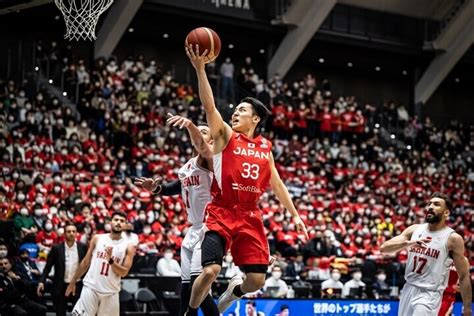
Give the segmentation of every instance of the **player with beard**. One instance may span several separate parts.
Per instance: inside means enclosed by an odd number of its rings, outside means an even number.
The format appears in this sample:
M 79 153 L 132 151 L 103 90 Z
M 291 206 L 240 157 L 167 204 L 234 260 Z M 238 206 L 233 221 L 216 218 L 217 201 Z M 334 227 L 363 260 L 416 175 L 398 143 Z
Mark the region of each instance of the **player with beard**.
M 431 315 L 437 315 L 441 305 L 443 292 L 447 286 L 451 261 L 455 265 L 459 278 L 464 309 L 463 315 L 472 315 L 471 305 L 472 297 L 470 278 L 464 255 L 464 242 L 462 237 L 446 225 L 446 221 L 452 208 L 452 201 L 445 193 L 434 192 L 427 203 L 425 219 L 427 223 L 413 225 L 404 230 L 401 235 L 395 237 L 382 244 L 381 253 L 394 253 L 407 248 L 408 256 L 405 273 L 406 283 L 401 293 L 398 315 L 414 315 L 418 316 Z
M 96 315 L 119 316 L 119 295 L 121 279 L 127 275 L 132 265 L 135 252 L 135 247 L 126 239 L 121 236 L 126 223 L 126 215 L 122 212 L 117 211 L 112 214 L 111 222 L 112 224 L 112 229 L 110 233 L 104 234 L 96 234 L 92 239 L 87 254 L 80 264 L 70 283 L 65 292 L 65 296 L 74 295 L 76 290 L 76 282 L 87 270 L 87 273 L 83 281 L 83 288 L 81 295 L 72 312 L 73 315 Z

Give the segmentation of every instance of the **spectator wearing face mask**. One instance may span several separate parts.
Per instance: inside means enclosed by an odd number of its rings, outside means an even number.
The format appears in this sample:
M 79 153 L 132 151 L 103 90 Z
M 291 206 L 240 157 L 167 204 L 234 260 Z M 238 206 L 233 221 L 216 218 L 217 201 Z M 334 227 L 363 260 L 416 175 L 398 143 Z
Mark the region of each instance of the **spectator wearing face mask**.
M 282 279 L 281 281 L 282 273 L 282 269 L 278 266 L 274 266 L 272 270 L 271 277 L 266 280 L 263 289 L 264 292 L 267 292 L 267 296 L 268 295 L 275 298 L 281 298 L 286 297 L 286 295 L 288 291 L 288 287 L 286 283 Z M 270 291 L 270 288 L 277 288 L 278 286 L 278 291 Z
M 376 277 L 376 281 L 372 284 L 373 294 L 375 299 L 390 299 L 390 287 L 388 283 L 386 281 L 386 274 L 384 270 L 381 269 L 377 270 L 375 277 Z
M 51 248 L 54 244 L 58 242 L 58 238 L 57 233 L 53 230 L 54 226 L 52 221 L 48 219 L 49 220 L 46 220 L 43 226 L 43 230 L 39 231 L 36 236 L 36 242 L 38 245 L 40 252 L 44 253 L 46 256 L 50 252 Z
M 172 277 L 180 277 L 181 275 L 181 269 L 177 260 L 173 259 L 173 253 L 172 249 L 169 249 L 165 250 L 163 258 L 160 259 L 157 264 L 157 276 Z
M 3 258 L 7 257 L 8 255 L 8 248 L 3 239 L 0 239 L 0 259 Z
M 237 275 L 241 275 L 241 272 L 238 266 L 237 267 L 233 261 L 233 258 L 230 252 L 228 252 L 224 259 L 224 260 L 220 274 L 222 277 L 230 279 Z
M 31 291 L 33 285 L 35 288 L 38 282 L 38 281 L 41 274 L 35 262 L 30 258 L 30 254 L 28 249 L 21 249 L 19 260 L 15 263 L 14 268 L 15 271 L 21 273 L 19 274 L 25 275 L 29 286 Z
M 365 288 L 365 284 L 362 280 L 362 273 L 360 269 L 355 269 L 352 273 L 352 279 L 348 281 L 344 284 L 342 295 L 343 298 L 366 298 L 366 294 L 362 292 Z M 360 290 L 358 289 L 362 288 L 362 291 L 358 292 L 351 289 L 353 289 Z
M 337 269 L 333 269 L 331 273 L 331 278 L 321 283 L 322 297 L 335 298 L 336 298 L 340 297 L 342 290 L 344 286 L 342 282 L 340 281 L 341 275 L 340 271 Z
M 23 238 L 27 235 L 31 234 L 35 234 L 38 230 L 34 223 L 33 219 L 29 212 L 27 207 L 23 206 L 20 210 L 20 214 L 17 214 L 14 219 L 14 226 L 18 236 L 21 238 Z

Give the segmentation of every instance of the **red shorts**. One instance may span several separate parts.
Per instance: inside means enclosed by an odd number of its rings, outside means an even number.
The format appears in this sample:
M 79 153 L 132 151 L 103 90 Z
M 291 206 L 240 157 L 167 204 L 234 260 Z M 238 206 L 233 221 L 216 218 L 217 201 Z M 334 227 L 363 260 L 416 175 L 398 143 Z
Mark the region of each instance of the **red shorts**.
M 217 232 L 220 236 L 224 238 L 226 243 L 225 252 L 230 248 L 234 261 L 237 266 L 258 264 L 259 265 L 269 265 L 269 251 L 268 242 L 265 233 L 261 213 L 259 209 L 254 205 L 250 208 L 239 205 L 222 205 L 213 202 L 208 204 L 206 208 L 206 212 L 207 216 L 205 222 L 208 230 Z
M 440 307 L 438 315 L 441 316 L 446 316 L 446 315 L 448 311 L 455 301 L 455 295 L 444 295 L 442 298 L 441 307 Z

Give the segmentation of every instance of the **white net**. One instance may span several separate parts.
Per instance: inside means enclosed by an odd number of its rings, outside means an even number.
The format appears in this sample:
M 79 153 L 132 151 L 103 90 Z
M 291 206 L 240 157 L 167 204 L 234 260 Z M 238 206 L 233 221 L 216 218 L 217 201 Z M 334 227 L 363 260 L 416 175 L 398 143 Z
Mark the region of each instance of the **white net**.
M 95 29 L 100 15 L 108 9 L 113 2 L 113 0 L 55 0 L 55 3 L 62 13 L 66 24 L 66 33 L 64 38 L 70 40 L 96 40 Z

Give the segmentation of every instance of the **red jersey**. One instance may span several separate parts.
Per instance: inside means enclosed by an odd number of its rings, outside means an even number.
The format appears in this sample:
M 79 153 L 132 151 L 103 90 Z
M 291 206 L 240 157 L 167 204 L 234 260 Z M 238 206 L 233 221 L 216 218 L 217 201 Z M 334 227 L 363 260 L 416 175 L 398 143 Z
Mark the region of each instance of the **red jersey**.
M 213 156 L 214 172 L 214 178 L 212 188 L 213 201 L 219 201 L 228 204 L 256 204 L 260 197 L 265 191 L 268 186 L 271 176 L 271 171 L 269 161 L 271 153 L 272 145 L 270 141 L 260 135 L 252 139 L 247 138 L 244 134 L 233 132 L 229 142 L 222 152 Z
M 447 295 L 452 294 L 450 295 L 455 295 L 457 291 L 458 275 L 458 274 L 455 268 L 454 263 L 452 263 L 450 267 L 449 273 L 449 277 L 447 286 L 445 290 L 444 291 L 443 295 Z

